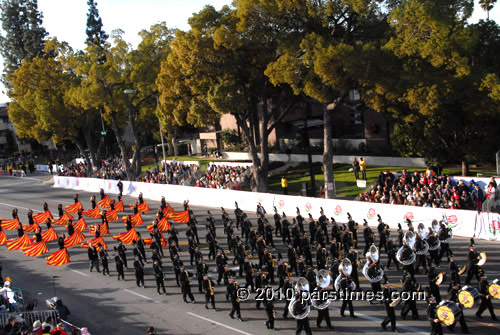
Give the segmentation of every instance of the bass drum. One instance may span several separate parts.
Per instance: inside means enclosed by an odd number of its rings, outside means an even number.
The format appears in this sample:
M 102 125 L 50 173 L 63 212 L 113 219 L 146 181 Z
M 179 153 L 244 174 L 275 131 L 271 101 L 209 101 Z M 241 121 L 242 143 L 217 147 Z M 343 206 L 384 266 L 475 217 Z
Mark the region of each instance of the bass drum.
M 488 287 L 488 291 L 491 297 L 495 299 L 500 299 L 500 280 L 498 279 L 496 279 L 491 282 Z
M 458 293 L 458 300 L 461 305 L 465 308 L 467 309 L 472 308 L 475 304 L 480 298 L 480 294 L 477 288 L 476 288 L 469 286 L 464 286 Z
M 437 317 L 440 322 L 447 326 L 453 325 L 459 318 L 461 313 L 460 308 L 453 302 L 448 300 L 444 300 L 437 306 L 436 313 Z

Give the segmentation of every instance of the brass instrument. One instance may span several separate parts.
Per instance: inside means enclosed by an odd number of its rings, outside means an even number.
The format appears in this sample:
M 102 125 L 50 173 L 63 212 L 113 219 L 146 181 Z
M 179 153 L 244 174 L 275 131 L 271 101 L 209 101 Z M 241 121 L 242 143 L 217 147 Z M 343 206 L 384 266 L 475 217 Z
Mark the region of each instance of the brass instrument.
M 366 262 L 362 270 L 363 274 L 368 281 L 374 283 L 379 282 L 383 279 L 384 275 L 384 271 L 381 266 L 377 263 L 380 258 L 378 249 L 373 243 L 366 255 Z M 373 267 L 375 268 L 375 273 L 371 273 L 370 268 L 372 267 L 372 263 L 376 263 Z
M 477 264 L 478 266 L 482 266 L 486 263 L 487 259 L 487 257 L 486 252 L 481 252 L 479 256 L 480 259 L 479 260 Z
M 327 288 L 329 285 L 331 281 L 331 277 L 328 271 L 324 269 L 317 271 L 316 277 L 317 287 L 315 288 L 315 292 L 319 294 L 321 290 Z M 331 299 L 322 300 L 318 295 L 317 299 L 312 299 L 311 302 L 314 307 L 320 310 L 327 309 L 331 302 Z
M 464 274 L 467 270 L 467 267 L 468 266 L 464 265 L 459 269 L 458 274 L 459 275 L 460 275 Z
M 341 289 L 340 284 L 342 274 L 348 277 L 350 276 L 353 268 L 351 262 L 348 258 L 344 258 L 339 266 L 339 274 L 335 280 L 334 285 L 335 289 L 338 291 Z M 353 291 L 356 287 L 356 285 L 354 281 L 350 280 L 350 287 Z
M 397 251 L 396 258 L 401 264 L 405 265 L 409 265 L 414 263 L 416 259 L 416 254 L 413 249 L 416 241 L 414 232 L 408 230 L 405 234 L 403 241 L 403 246 Z
M 444 281 L 446 277 L 446 273 L 444 272 L 440 272 L 436 277 L 434 280 L 436 285 L 440 286 L 439 285 Z
M 214 290 L 212 286 L 211 281 L 212 280 L 208 279 L 210 294 L 212 297 L 214 294 Z
M 304 294 L 308 295 L 309 291 L 309 283 L 307 279 L 301 276 L 297 281 L 295 287 L 295 291 L 296 295 L 291 299 L 288 308 L 289 312 L 295 319 L 300 320 L 305 318 L 309 315 L 310 311 L 310 305 L 307 303 L 304 309 L 299 315 L 297 312 L 295 304 L 299 303 L 301 304 L 303 303 L 297 300 L 297 296 L 299 295 L 303 296 Z
M 392 309 L 393 308 L 397 306 L 401 303 L 402 300 L 401 297 L 396 298 L 398 299 L 392 301 L 389 305 Z

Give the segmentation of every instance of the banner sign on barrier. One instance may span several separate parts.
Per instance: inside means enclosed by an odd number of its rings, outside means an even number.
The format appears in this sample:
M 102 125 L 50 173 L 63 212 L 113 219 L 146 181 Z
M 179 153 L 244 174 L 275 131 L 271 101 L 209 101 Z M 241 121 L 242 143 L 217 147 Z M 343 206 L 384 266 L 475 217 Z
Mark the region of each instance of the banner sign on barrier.
M 399 222 L 406 228 L 406 219 L 412 220 L 413 224 L 424 223 L 425 227 L 430 227 L 433 220 L 441 220 L 445 218 L 454 235 L 468 237 L 476 236 L 483 239 L 500 240 L 500 215 L 491 213 L 485 213 L 479 214 L 475 211 L 431 208 L 373 203 L 334 199 L 327 199 L 285 195 L 220 189 L 203 188 L 184 186 L 122 181 L 124 188 L 124 195 L 137 197 L 142 191 L 144 198 L 159 201 L 163 195 L 167 202 L 174 202 L 181 203 L 185 200 L 189 200 L 189 204 L 230 209 L 234 209 L 236 201 L 242 210 L 255 211 L 257 204 L 261 203 L 268 212 L 272 211 L 273 206 L 276 206 L 280 213 L 294 217 L 298 207 L 304 217 L 310 213 L 314 217 L 319 217 L 321 206 L 327 216 L 341 222 L 347 222 L 348 212 L 359 224 L 365 219 L 373 226 L 377 225 L 378 214 L 392 229 L 397 229 Z M 117 181 L 113 180 L 54 176 L 54 187 L 87 191 L 97 193 L 102 188 L 107 193 L 118 194 Z

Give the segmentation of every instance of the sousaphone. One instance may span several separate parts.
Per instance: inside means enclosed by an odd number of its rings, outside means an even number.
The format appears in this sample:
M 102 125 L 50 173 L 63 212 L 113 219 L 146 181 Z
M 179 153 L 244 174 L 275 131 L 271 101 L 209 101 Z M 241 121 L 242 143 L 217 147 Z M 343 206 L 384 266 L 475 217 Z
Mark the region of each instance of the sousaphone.
M 310 289 L 308 280 L 303 277 L 299 277 L 294 288 L 296 293 L 290 301 L 288 308 L 289 312 L 294 319 L 300 320 L 305 318 L 309 315 L 310 311 L 310 306 L 305 299 L 309 297 L 309 289 Z

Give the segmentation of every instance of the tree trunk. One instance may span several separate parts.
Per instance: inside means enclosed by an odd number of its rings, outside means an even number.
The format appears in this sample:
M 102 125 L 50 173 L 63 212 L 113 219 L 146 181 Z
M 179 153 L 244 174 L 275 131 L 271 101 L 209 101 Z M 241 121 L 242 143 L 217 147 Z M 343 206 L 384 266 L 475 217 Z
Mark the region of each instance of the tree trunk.
M 125 166 L 125 171 L 127 175 L 127 179 L 130 181 L 134 181 L 135 180 L 135 176 L 133 172 L 130 167 L 130 163 L 128 159 L 125 144 L 122 137 L 119 132 L 118 124 L 116 118 L 116 116 L 113 112 L 111 115 L 111 126 L 115 135 L 117 142 L 121 152 L 123 161 Z
M 95 168 L 97 168 L 97 166 L 96 161 L 97 163 L 95 151 L 91 136 L 90 129 L 89 127 L 83 127 L 82 131 L 89 151 L 91 163 L 89 170 L 89 176 L 93 176 L 94 174 Z
M 465 159 L 463 160 L 462 161 L 462 176 L 468 176 L 469 172 L 469 164 Z
M 171 140 L 171 144 L 174 156 L 178 156 L 179 155 L 178 146 L 176 144 L 175 138 L 174 136 Z
M 250 129 L 245 120 L 239 115 L 235 114 L 236 121 L 243 131 L 244 137 L 248 143 L 250 156 L 252 161 L 252 170 L 253 180 L 252 191 L 256 192 L 261 190 L 265 181 L 262 176 L 261 160 L 260 160 L 255 142 L 253 137 L 254 133 L 251 128 Z
M 133 174 L 134 180 L 141 172 L 141 159 L 140 155 L 141 145 L 140 135 L 135 122 L 135 118 L 136 114 L 134 108 L 132 104 L 133 100 L 137 94 L 137 92 L 129 102 L 128 111 L 129 122 L 132 132 L 134 139 L 134 151 L 132 159 L 132 163 L 130 167 L 131 171 Z
M 79 150 L 82 156 L 85 160 L 87 164 L 87 173 L 90 178 L 92 175 L 93 174 L 89 174 L 89 169 L 92 169 L 91 163 L 90 159 L 88 155 L 86 155 L 84 146 L 83 145 L 77 137 L 75 137 L 74 136 L 73 141 Z
M 334 176 L 333 169 L 333 153 L 332 136 L 333 138 L 332 129 L 332 119 L 331 114 L 337 107 L 340 101 L 340 99 L 335 100 L 330 107 L 323 106 L 324 130 L 324 151 L 322 159 L 323 159 L 324 173 L 325 184 L 324 188 L 325 192 L 325 198 L 329 199 L 333 199 L 336 195 Z

